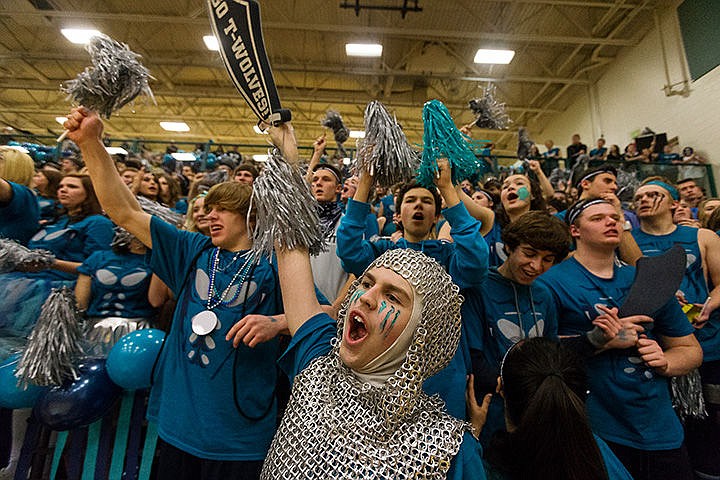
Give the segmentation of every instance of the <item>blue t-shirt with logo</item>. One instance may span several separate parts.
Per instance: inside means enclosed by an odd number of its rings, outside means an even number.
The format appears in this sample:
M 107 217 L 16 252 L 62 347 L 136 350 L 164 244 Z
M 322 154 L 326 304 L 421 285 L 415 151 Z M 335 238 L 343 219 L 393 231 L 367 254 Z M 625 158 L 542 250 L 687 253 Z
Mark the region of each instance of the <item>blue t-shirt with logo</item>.
M 590 392 L 586 404 L 593 431 L 605 440 L 643 450 L 662 450 L 679 448 L 683 440 L 683 430 L 677 416 L 672 408 L 668 378 L 660 375 L 644 364 L 635 347 L 621 350 L 609 350 L 590 357 L 586 363 Z M 614 266 L 613 278 L 606 279 L 595 276 L 573 257 L 545 272 L 537 281 L 547 286 L 552 294 L 556 307 L 559 321 L 558 334 L 570 336 L 583 334 L 593 328 L 592 320 L 601 313 L 596 306 L 617 307 L 621 306 L 633 282 L 635 270 L 632 266 Z M 660 335 L 668 337 L 681 337 L 693 334 L 693 328 L 687 321 L 674 297 L 654 317 L 654 323 L 645 326 L 647 338 L 657 339 Z
M 523 339 L 541 336 L 552 338 L 557 338 L 558 326 L 554 300 L 546 287 L 536 282 L 530 285 L 521 285 L 502 276 L 496 269 L 492 268 L 486 279 L 480 287 L 463 290 L 464 302 L 462 306 L 463 326 L 470 350 L 482 352 L 487 366 L 495 371 L 495 376 L 499 376 L 501 363 L 505 354 L 514 344 Z M 491 401 L 486 423 L 482 432 L 483 445 L 487 446 L 494 433 L 505 428 L 504 406 L 502 398 L 498 395 L 494 395 Z
M 659 255 L 676 245 L 682 246 L 687 256 L 686 270 L 679 289 L 689 303 L 701 304 L 705 302 L 712 287 L 707 284 L 702 265 L 702 257 L 698 242 L 698 228 L 678 225 L 673 232 L 665 235 L 650 235 L 639 229 L 633 230 L 633 235 L 643 254 L 650 257 Z M 710 361 L 720 360 L 720 310 L 715 310 L 710 316 L 709 320 L 702 329 L 698 329 L 694 332 L 703 350 L 703 361 Z
M 57 259 L 81 263 L 94 252 L 102 250 L 110 250 L 110 245 L 114 235 L 113 224 L 110 220 L 101 215 L 90 215 L 79 221 L 72 223 L 68 215 L 63 215 L 55 223 L 44 226 L 34 235 L 27 246 L 32 249 L 43 249 L 51 251 Z M 36 274 L 42 277 L 53 280 L 77 280 L 76 275 L 55 270 L 45 270 Z
M 86 312 L 89 317 L 153 318 L 157 310 L 149 303 L 148 294 L 152 271 L 146 262 L 144 255 L 131 253 L 121 254 L 109 250 L 95 252 L 78 268 L 78 272 L 91 277 L 91 298 Z
M 498 267 L 502 265 L 507 258 L 507 255 L 504 250 L 504 244 L 502 240 L 502 228 L 499 223 L 495 221 L 490 231 L 485 235 L 483 237 L 489 249 L 489 259 L 488 257 L 489 267 Z
M 57 200 L 37 194 L 36 197 L 40 215 L 40 220 L 50 221 L 54 220 L 57 212 L 62 206 Z
M 153 249 L 150 253 L 150 267 L 176 295 L 178 302 L 156 371 L 148 409 L 148 418 L 157 422 L 160 437 L 177 448 L 198 457 L 211 460 L 252 461 L 264 459 L 275 431 L 277 415 L 274 395 L 277 371 L 278 340 L 274 339 L 251 348 L 241 343 L 237 350 L 224 338 L 230 327 L 247 314 L 272 315 L 282 313 L 282 300 L 275 268 L 263 257 L 257 266 L 238 276 L 231 287 L 231 280 L 244 264 L 245 258 L 228 251 L 220 251 L 217 269 L 213 268 L 216 249 L 205 235 L 180 230 L 154 216 L 151 221 Z M 218 320 L 215 329 L 206 336 L 196 335 L 192 329 L 192 317 L 207 309 L 210 278 L 214 269 L 214 292 L 210 298 L 213 305 L 228 287 L 227 302 L 212 309 Z

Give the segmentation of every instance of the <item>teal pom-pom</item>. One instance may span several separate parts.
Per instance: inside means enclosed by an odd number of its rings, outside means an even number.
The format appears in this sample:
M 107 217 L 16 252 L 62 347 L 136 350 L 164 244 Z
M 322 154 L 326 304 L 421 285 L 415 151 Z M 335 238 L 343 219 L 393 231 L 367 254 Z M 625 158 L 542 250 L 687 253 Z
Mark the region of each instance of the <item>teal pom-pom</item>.
M 443 103 L 438 100 L 432 100 L 425 103 L 423 110 L 424 133 L 422 158 L 417 175 L 417 180 L 419 184 L 427 188 L 432 188 L 438 171 L 437 158 L 447 158 L 451 168 L 453 184 L 457 184 L 461 181 L 474 175 L 480 170 L 485 170 L 485 163 L 476 156 L 474 146 L 469 138 L 458 130 L 448 110 Z

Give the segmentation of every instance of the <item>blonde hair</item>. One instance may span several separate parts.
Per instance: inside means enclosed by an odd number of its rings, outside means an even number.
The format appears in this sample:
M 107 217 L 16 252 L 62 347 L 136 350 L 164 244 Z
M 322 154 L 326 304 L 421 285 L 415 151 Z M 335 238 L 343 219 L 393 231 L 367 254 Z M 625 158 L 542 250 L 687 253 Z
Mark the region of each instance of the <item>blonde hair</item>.
M 203 193 L 196 196 L 189 201 L 185 220 L 184 229 L 191 232 L 199 232 L 196 224 L 193 218 L 193 212 L 196 202 L 200 199 L 204 199 L 207 193 Z
M 6 146 L 0 146 L 0 178 L 29 187 L 35 172 L 33 159 L 30 156 L 16 149 Z

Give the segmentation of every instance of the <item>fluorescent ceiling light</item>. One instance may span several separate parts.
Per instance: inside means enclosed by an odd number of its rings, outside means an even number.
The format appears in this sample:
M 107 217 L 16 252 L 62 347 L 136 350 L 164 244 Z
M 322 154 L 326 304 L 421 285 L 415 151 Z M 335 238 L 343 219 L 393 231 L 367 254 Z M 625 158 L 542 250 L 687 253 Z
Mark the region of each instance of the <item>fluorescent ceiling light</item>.
M 66 29 L 61 29 L 61 33 L 71 42 L 75 44 L 85 44 L 89 43 L 90 39 L 95 36 L 101 35 L 100 31 L 93 29 L 87 29 L 65 28 Z
M 105 147 L 108 154 L 113 155 L 128 155 L 128 151 L 121 147 Z
M 268 134 L 268 132 L 261 129 L 258 125 L 254 125 L 253 128 L 254 132 L 258 134 Z
M 346 44 L 346 54 L 349 56 L 372 57 L 381 57 L 383 48 L 381 44 Z
M 352 138 L 365 138 L 365 131 L 350 130 L 349 137 Z
M 212 51 L 218 51 L 220 50 L 219 43 L 217 39 L 214 35 L 207 35 L 203 37 L 203 40 L 207 48 Z
M 190 127 L 184 122 L 171 122 L 160 122 L 160 127 L 167 131 L 182 132 L 186 132 L 190 130 Z
M 28 154 L 29 152 L 27 149 L 21 146 L 17 145 L 5 145 L 5 147 L 19 151 L 23 153 Z
M 195 155 L 191 152 L 176 152 L 171 154 L 171 156 L 175 159 L 179 161 L 195 161 L 196 159 Z
M 64 123 L 67 119 L 66 117 L 58 116 L 59 117 L 55 117 L 56 122 L 60 124 L 61 125 L 65 124 Z
M 253 155 L 253 160 L 259 162 L 265 162 L 268 160 L 269 156 L 270 155 L 265 155 L 255 154 L 257 155 Z
M 512 50 L 503 50 L 483 49 L 479 49 L 476 54 L 474 60 L 475 63 L 488 64 L 509 64 L 516 53 Z

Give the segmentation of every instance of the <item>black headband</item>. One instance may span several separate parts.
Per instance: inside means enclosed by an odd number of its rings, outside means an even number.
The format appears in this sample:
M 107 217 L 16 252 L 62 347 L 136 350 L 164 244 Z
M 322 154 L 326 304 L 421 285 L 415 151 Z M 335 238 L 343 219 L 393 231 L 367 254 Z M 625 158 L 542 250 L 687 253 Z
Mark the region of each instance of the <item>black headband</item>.
M 604 204 L 613 205 L 605 199 L 599 198 L 593 198 L 595 199 L 582 200 L 578 202 L 569 209 L 568 210 L 565 217 L 565 220 L 568 225 L 572 225 L 583 212 L 588 208 L 594 205 L 600 204 Z

